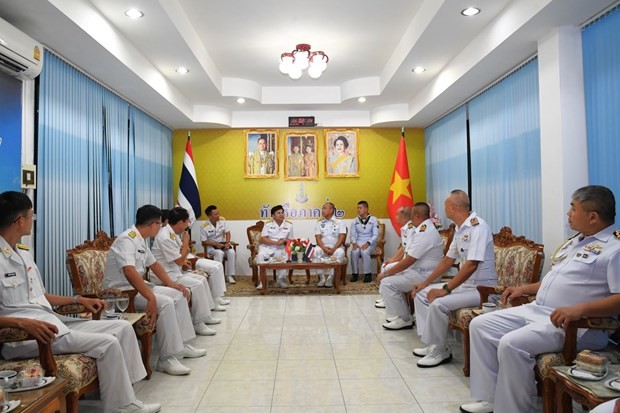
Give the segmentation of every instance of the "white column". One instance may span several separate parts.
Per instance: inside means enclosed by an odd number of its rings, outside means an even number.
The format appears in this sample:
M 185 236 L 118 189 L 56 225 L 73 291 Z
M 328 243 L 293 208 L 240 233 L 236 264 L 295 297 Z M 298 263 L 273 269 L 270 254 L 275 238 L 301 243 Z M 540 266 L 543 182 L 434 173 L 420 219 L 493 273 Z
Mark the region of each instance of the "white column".
M 581 31 L 574 27 L 559 27 L 538 41 L 541 152 L 542 222 L 542 232 L 546 258 L 545 268 L 549 267 L 551 256 L 559 244 L 573 232 L 568 225 L 565 213 L 569 207 L 572 192 L 577 189 L 588 184 L 588 170 L 582 56 Z

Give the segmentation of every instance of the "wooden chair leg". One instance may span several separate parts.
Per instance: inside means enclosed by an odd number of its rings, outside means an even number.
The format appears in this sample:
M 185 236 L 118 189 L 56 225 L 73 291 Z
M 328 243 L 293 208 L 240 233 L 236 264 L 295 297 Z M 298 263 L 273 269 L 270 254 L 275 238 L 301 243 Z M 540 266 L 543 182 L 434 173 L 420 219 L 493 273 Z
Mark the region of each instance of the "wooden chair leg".
M 152 347 L 152 332 L 147 332 L 140 337 L 142 361 L 147 373 L 145 379 L 149 380 L 152 374 L 152 370 L 150 364 L 150 358 Z
M 293 283 L 293 278 L 292 280 L 293 272 L 295 270 L 290 269 L 292 270 L 289 270 L 288 275 L 289 285 L 292 285 Z
M 79 413 L 78 407 L 78 403 L 80 396 L 78 392 L 71 392 L 67 394 L 66 394 L 65 398 L 66 404 L 66 409 L 67 413 Z
M 308 269 L 304 270 L 306 271 L 306 285 L 309 285 L 310 283 L 310 270 Z
M 554 382 L 548 378 L 544 378 L 542 381 L 542 391 L 543 409 L 543 413 L 556 413 L 555 399 L 555 395 Z
M 256 286 L 258 285 L 258 268 L 256 264 L 253 264 L 252 267 L 252 281 L 255 287 Z
M 465 377 L 469 377 L 470 375 L 470 350 L 469 329 L 467 328 L 463 330 L 463 341 L 464 361 L 464 365 L 463 372 Z

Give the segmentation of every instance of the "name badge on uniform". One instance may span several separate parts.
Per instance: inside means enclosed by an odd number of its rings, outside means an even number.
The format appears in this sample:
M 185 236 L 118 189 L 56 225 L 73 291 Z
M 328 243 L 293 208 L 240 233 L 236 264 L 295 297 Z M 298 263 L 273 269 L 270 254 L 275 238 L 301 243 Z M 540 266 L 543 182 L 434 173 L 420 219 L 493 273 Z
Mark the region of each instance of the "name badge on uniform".
M 462 242 L 467 242 L 469 238 L 467 234 L 465 235 L 463 235 L 461 239 Z
M 142 250 L 138 249 L 137 251 L 140 253 L 144 254 L 145 252 L 145 250 Z
M 4 276 L 5 278 L 14 277 L 16 276 L 16 273 L 14 272 L 10 272 L 12 273 L 5 273 Z

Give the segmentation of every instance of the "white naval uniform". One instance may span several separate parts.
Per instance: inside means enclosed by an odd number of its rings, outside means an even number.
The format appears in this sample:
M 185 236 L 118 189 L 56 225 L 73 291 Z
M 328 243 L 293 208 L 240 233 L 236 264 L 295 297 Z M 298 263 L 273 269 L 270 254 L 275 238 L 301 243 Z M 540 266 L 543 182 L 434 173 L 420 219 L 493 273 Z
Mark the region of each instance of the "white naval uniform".
M 319 219 L 315 225 L 315 229 L 314 231 L 315 235 L 321 235 L 323 245 L 327 247 L 333 247 L 337 242 L 340 234 L 345 234 L 346 237 L 347 230 L 343 221 L 332 215 L 331 219 L 328 220 L 324 218 Z M 344 258 L 344 246 L 342 245 L 331 255 L 338 260 L 337 261 L 342 262 Z M 327 254 L 317 245 L 314 249 L 314 258 L 320 259 Z M 323 274 L 323 270 L 317 270 L 317 275 L 322 276 Z M 328 272 L 330 276 L 333 276 L 334 269 L 330 269 Z
M 211 314 L 211 308 L 215 308 L 215 302 L 211 294 L 210 288 L 206 277 L 189 272 L 183 272 L 181 267 L 174 261 L 181 257 L 180 249 L 182 245 L 182 241 L 181 236 L 177 235 L 169 224 L 161 228 L 153 243 L 152 252 L 154 257 L 163 267 L 172 281 L 187 287 L 191 290 L 192 304 L 190 310 L 193 323 L 205 323 Z M 157 285 L 164 285 L 157 276 L 153 274 L 152 281 Z
M 418 226 L 408 240 L 408 244 L 405 254 L 416 259 L 413 265 L 399 273 L 393 274 L 381 280 L 380 293 L 385 302 L 386 314 L 398 316 L 405 321 L 410 321 L 410 310 L 403 294 L 411 291 L 414 283 L 421 283 L 428 277 L 443 258 L 443 244 L 440 235 L 430 219 L 427 219 Z M 386 266 L 386 270 L 393 267 L 396 263 L 391 263 Z
M 215 301 L 226 293 L 226 282 L 225 280 L 223 264 L 217 261 L 203 258 L 199 258 L 196 262 L 196 269 L 201 270 L 208 274 L 208 282 L 213 300 Z M 193 256 L 188 255 L 188 259 Z
M 478 306 L 480 300 L 476 285 L 483 285 L 493 286 L 497 283 L 492 232 L 484 220 L 478 217 L 476 213 L 472 212 L 460 227 L 456 228 L 453 240 L 447 253 L 448 257 L 455 259 L 460 258 L 461 265 L 467 261 L 478 261 L 478 266 L 476 270 L 467 280 L 448 295 L 437 298 L 429 305 L 427 298 L 428 290 L 438 288 L 437 284 L 431 285 L 417 293 L 414 302 L 416 316 L 417 332 L 425 344 L 446 345 L 448 332 L 448 318 L 451 311 L 461 308 Z
M 53 354 L 82 353 L 96 360 L 101 398 L 105 411 L 111 411 L 134 402 L 136 398 L 131 384 L 145 377 L 146 372 L 142 363 L 138 345 L 133 328 L 127 321 L 115 320 L 86 321 L 55 314 L 45 295 L 45 291 L 39 271 L 27 247 L 21 246 L 14 251 L 4 238 L 0 236 L 0 278 L 0 316 L 27 318 L 49 322 L 58 327 L 58 333 L 52 344 Z M 7 343 L 2 346 L 2 354 L 5 359 L 38 357 L 38 348 L 37 343 L 33 340 L 19 343 Z
M 474 398 L 494 403 L 494 411 L 498 413 L 507 412 L 535 412 L 535 406 L 531 398 L 537 395 L 533 370 L 537 354 L 561 351 L 564 339 L 564 330 L 551 325 L 550 315 L 555 308 L 575 305 L 599 300 L 620 292 L 620 232 L 615 233 L 611 226 L 580 241 L 578 237 L 571 238 L 552 259 L 554 265 L 542 280 L 534 303 L 485 314 L 474 319 L 470 325 L 471 371 L 471 393 Z M 601 331 L 581 329 L 578 333 L 578 348 L 601 349 L 607 344 L 607 336 Z
M 294 238 L 293 225 L 291 222 L 284 220 L 280 226 L 273 220 L 264 225 L 261 233 L 261 237 L 268 237 L 270 240 L 275 241 L 282 239 L 288 240 Z M 270 256 L 279 257 L 283 258 L 287 256 L 285 245 L 269 245 L 260 243 L 256 258 L 257 262 L 264 262 L 269 260 Z M 277 275 L 279 279 L 285 279 L 287 274 L 288 270 L 277 270 Z
M 376 217 L 369 215 L 364 219 L 359 216 L 352 222 L 351 227 L 351 237 L 350 235 L 351 244 L 358 243 L 358 249 L 351 249 L 351 266 L 353 274 L 359 274 L 359 259 L 362 258 L 362 274 L 371 274 L 371 254 L 375 251 L 377 240 L 379 233 L 379 223 Z M 369 243 L 368 247 L 363 251 L 361 247 L 367 242 Z
M 226 233 L 229 232 L 225 220 L 221 218 L 217 221 L 215 227 L 208 219 L 201 227 L 201 241 L 212 241 L 221 243 L 225 243 L 226 239 Z M 225 267 L 226 276 L 235 276 L 236 252 L 232 246 L 228 250 L 218 249 L 209 245 L 207 248 L 207 252 L 213 256 L 215 261 L 223 264 L 224 256 L 226 256 L 228 263 Z
M 401 245 L 400 245 L 403 250 L 403 252 L 406 251 L 407 246 L 408 242 L 408 239 L 411 239 L 415 231 L 415 227 L 411 221 L 408 221 L 405 225 L 400 228 Z M 385 262 L 382 265 L 382 270 L 385 270 L 390 265 Z
M 160 359 L 164 359 L 182 351 L 184 347 L 184 343 L 194 338 L 195 334 L 187 301 L 179 290 L 161 286 L 155 286 L 151 283 L 147 283 L 148 287 L 152 289 L 156 297 L 158 314 L 156 326 L 157 330 L 155 336 L 160 352 Z M 123 268 L 127 266 L 133 266 L 139 274 L 144 274 L 149 266 L 153 265 L 156 261 L 146 243 L 136 228 L 132 226 L 131 228 L 120 234 L 111 246 L 105 265 L 104 284 L 104 289 L 114 288 L 121 289 L 134 289 L 124 275 Z M 146 310 L 147 300 L 139 293 L 135 299 L 135 305 L 138 310 Z

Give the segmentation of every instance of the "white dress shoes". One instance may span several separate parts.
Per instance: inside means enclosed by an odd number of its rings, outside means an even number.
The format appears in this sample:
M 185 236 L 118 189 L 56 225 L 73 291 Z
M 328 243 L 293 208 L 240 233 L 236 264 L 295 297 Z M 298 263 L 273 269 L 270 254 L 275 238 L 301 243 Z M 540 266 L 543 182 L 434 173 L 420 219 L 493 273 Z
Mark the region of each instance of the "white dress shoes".
M 380 299 L 376 299 L 375 302 L 376 304 L 384 302 L 384 299 L 382 298 L 378 298 Z
M 464 404 L 460 406 L 460 411 L 464 413 L 493 413 L 493 404 L 485 401 L 481 401 L 479 402 Z
M 399 317 L 398 316 L 395 320 L 382 324 L 383 328 L 390 330 L 395 330 L 408 329 L 413 327 L 413 323 L 412 320 L 406 321 Z
M 325 282 L 324 287 L 329 288 L 331 288 L 333 285 L 333 275 L 330 275 Z
M 289 287 L 283 279 L 278 279 L 277 282 L 278 287 L 285 289 Z
M 326 282 L 324 275 L 321 274 L 320 277 L 320 279 L 318 283 L 317 282 L 317 287 L 324 287 Z
M 227 308 L 219 304 L 215 304 L 217 305 L 212 309 L 211 309 L 212 311 L 223 312 L 227 310 Z
M 386 317 L 385 321 L 388 323 L 396 320 L 400 318 L 399 316 L 389 316 L 387 317 Z
M 216 299 L 216 303 L 222 305 L 229 305 L 231 301 L 232 300 L 221 298 L 223 297 L 219 297 Z
M 216 331 L 208 327 L 206 324 L 202 323 L 197 323 L 193 325 L 195 332 L 197 335 L 208 336 L 212 336 L 216 334 Z
M 232 275 L 231 275 L 227 277 L 228 283 L 232 284 L 236 284 L 236 281 Z
M 430 368 L 435 367 L 449 362 L 453 359 L 449 347 L 436 345 L 432 352 L 417 362 L 417 366 L 421 368 Z
M 256 287 L 257 290 L 259 290 L 263 289 L 263 286 L 261 281 L 259 281 L 258 285 Z
M 376 308 L 385 308 L 386 306 L 385 307 L 385 302 L 382 300 L 378 302 L 374 302 L 376 303 L 374 304 Z
M 197 358 L 205 356 L 207 354 L 207 350 L 206 349 L 202 349 L 196 348 L 188 344 L 186 344 L 183 350 L 179 353 L 176 355 L 182 358 Z
M 128 405 L 122 407 L 118 409 L 118 413 L 155 413 L 160 412 L 162 406 L 158 403 L 152 403 L 146 404 L 140 401 L 141 400 L 137 400 L 132 403 Z
M 160 359 L 157 364 L 157 370 L 165 373 L 171 375 L 179 376 L 180 375 L 187 375 L 191 373 L 191 369 L 181 364 L 175 356 L 171 356 L 165 359 Z
M 219 324 L 223 321 L 221 319 L 213 317 L 214 316 L 208 316 L 204 323 L 208 325 L 212 325 Z

